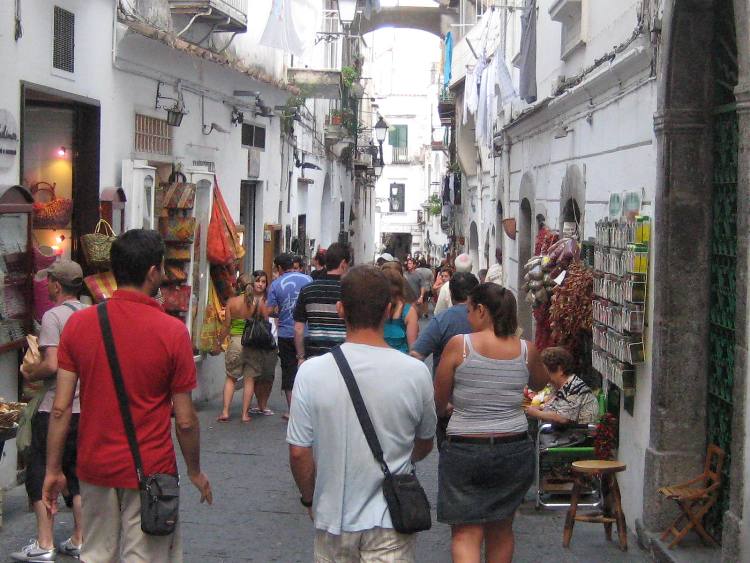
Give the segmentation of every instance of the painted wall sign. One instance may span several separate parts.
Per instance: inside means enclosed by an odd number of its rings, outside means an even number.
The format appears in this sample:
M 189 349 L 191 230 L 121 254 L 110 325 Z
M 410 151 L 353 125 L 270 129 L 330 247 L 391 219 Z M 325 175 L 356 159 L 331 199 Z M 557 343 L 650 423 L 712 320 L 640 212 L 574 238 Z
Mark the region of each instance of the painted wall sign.
M 11 167 L 14 163 L 18 153 L 19 141 L 19 133 L 16 120 L 10 112 L 6 110 L 0 109 L 0 169 L 6 169 Z

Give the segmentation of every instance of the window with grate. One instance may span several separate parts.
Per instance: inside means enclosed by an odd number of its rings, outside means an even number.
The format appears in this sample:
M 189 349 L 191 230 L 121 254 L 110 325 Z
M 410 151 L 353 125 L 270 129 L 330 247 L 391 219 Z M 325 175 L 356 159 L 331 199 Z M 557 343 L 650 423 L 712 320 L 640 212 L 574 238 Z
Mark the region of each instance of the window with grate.
M 241 142 L 244 147 L 253 147 L 261 149 L 265 149 L 265 145 L 266 131 L 264 127 L 251 124 L 242 124 L 242 138 Z
M 171 129 L 166 120 L 156 118 L 140 114 L 135 114 L 134 152 L 169 155 L 172 153 L 172 134 Z
M 57 69 L 72 73 L 74 72 L 75 22 L 75 17 L 73 13 L 59 7 L 55 6 L 53 20 L 53 67 Z

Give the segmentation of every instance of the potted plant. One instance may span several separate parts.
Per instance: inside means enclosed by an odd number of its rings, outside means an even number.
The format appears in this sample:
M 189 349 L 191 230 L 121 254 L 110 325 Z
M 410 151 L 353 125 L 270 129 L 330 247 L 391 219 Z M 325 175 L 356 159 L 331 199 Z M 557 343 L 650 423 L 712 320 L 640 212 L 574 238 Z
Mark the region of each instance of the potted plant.
M 343 112 L 340 110 L 332 110 L 330 113 L 330 124 L 334 126 L 341 126 L 343 119 Z
M 341 69 L 341 78 L 343 87 L 347 90 L 351 88 L 353 84 L 359 77 L 359 73 L 356 68 L 350 66 L 346 66 Z
M 442 200 L 438 194 L 432 194 L 428 199 L 428 208 L 427 206 L 428 211 L 431 215 L 436 216 L 440 215 L 442 210 Z

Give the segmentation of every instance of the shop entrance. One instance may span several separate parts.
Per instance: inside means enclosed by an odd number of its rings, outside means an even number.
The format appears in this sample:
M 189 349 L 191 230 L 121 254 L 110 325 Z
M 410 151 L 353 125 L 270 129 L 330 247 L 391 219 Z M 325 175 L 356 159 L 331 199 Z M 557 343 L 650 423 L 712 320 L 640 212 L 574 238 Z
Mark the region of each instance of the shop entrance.
M 35 217 L 34 236 L 39 244 L 53 247 L 60 253 L 86 266 L 80 247 L 79 237 L 94 230 L 99 217 L 100 109 L 96 101 L 85 101 L 61 92 L 23 84 L 21 99 L 21 183 L 34 192 L 36 201 L 44 204 L 44 211 Z
M 729 507 L 732 426 L 733 414 L 734 352 L 736 344 L 736 282 L 738 248 L 737 227 L 737 188 L 739 141 L 738 117 L 734 89 L 737 84 L 737 53 L 735 36 L 733 3 L 725 0 L 718 3 L 715 11 L 714 36 L 721 37 L 723 41 L 714 41 L 713 63 L 714 79 L 712 206 L 713 215 L 710 257 L 709 361 L 707 395 L 707 441 L 722 448 L 727 455 L 723 469 L 720 499 L 706 517 L 706 529 L 717 538 L 721 538 L 723 514 Z
M 412 235 L 409 233 L 392 233 L 383 233 L 381 241 L 385 248 L 384 252 L 390 254 L 395 258 L 403 263 L 405 262 L 407 256 L 411 255 L 412 241 Z
M 244 228 L 243 244 L 245 251 L 242 268 L 242 272 L 252 272 L 256 266 L 256 245 L 258 237 L 256 233 L 258 224 L 257 217 L 258 211 L 261 207 L 258 196 L 259 194 L 259 183 L 254 181 L 242 181 L 240 188 L 240 223 Z

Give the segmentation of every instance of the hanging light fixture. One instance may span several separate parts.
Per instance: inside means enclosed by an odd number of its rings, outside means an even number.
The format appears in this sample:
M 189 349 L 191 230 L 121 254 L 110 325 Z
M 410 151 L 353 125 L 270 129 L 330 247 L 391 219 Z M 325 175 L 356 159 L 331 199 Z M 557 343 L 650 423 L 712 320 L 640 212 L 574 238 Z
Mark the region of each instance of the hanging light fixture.
M 377 160 L 374 165 L 374 172 L 376 179 L 380 177 L 382 175 L 383 169 L 383 164 L 382 160 Z
M 158 82 L 155 106 L 156 109 L 165 109 L 167 112 L 167 124 L 174 127 L 179 127 L 181 124 L 182 118 L 188 113 L 185 106 L 179 81 L 176 86 L 177 96 L 178 97 L 174 98 L 166 96 L 162 96 L 160 92 L 161 82 Z M 174 101 L 174 105 L 166 107 L 159 102 L 163 100 L 167 100 Z
M 373 129 L 374 129 L 376 140 L 381 146 L 385 140 L 386 133 L 388 129 L 388 126 L 383 117 L 379 115 L 378 120 L 375 125 Z
M 62 146 L 60 146 L 57 150 L 57 156 L 62 158 L 63 157 L 66 155 L 67 151 L 66 147 Z
M 357 0 L 338 0 L 338 8 L 339 18 L 343 27 L 348 28 L 352 23 L 356 16 Z

